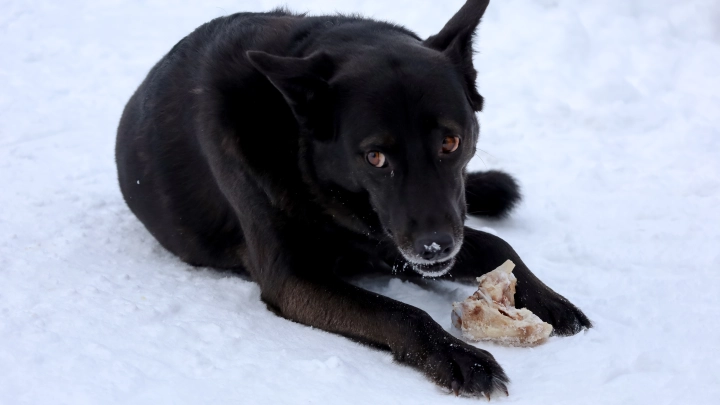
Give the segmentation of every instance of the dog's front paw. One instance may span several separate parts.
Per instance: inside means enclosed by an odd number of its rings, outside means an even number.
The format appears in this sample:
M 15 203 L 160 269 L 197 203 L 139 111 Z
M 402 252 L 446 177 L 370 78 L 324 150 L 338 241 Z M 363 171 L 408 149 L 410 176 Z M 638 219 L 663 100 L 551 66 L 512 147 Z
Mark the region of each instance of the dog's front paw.
M 516 307 L 528 309 L 544 321 L 551 324 L 554 328 L 553 335 L 564 336 L 574 335 L 585 329 L 592 327 L 592 323 L 583 312 L 562 296 L 549 289 L 541 293 L 533 291 L 533 293 L 516 295 Z
M 401 362 L 408 363 L 420 369 L 427 376 L 441 386 L 453 392 L 457 395 L 477 396 L 484 395 L 489 399 L 493 394 L 500 392 L 508 394 L 507 387 L 508 379 L 501 367 L 490 353 L 467 344 L 442 331 L 442 335 L 411 348 L 403 355 L 395 358 Z
M 439 385 L 459 395 L 477 396 L 484 395 L 488 398 L 499 391 L 507 395 L 507 385 L 509 381 L 501 367 L 489 352 L 474 347 L 450 335 L 426 313 L 420 310 L 412 312 L 398 312 L 396 322 L 405 323 L 405 331 L 395 343 L 390 345 L 396 361 L 415 367 Z
M 489 399 L 491 395 L 500 392 L 508 394 L 506 385 L 509 381 L 503 370 L 490 353 L 467 344 L 449 336 L 441 344 L 437 344 L 432 353 L 428 355 L 423 366 L 423 370 L 427 376 L 441 386 L 451 390 L 457 395 L 461 394 L 472 396 L 484 395 Z

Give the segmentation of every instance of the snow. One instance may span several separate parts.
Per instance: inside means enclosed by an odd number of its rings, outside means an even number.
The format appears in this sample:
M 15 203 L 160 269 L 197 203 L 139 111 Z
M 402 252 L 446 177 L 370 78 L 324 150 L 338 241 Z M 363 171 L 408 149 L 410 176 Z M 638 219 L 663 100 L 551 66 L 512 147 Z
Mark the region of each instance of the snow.
M 442 248 L 437 243 L 433 242 L 432 244 L 428 245 L 424 245 L 424 247 L 426 251 L 435 252 L 439 251 Z
M 471 226 L 488 229 L 509 241 L 541 279 L 583 309 L 597 327 L 569 338 L 553 338 L 537 348 L 509 348 L 482 342 L 478 346 L 490 350 L 512 379 L 509 397 L 493 398 L 493 402 L 523 404 L 715 404 L 720 396 L 720 327 L 716 321 L 720 315 L 720 65 L 720 3 L 714 0 L 607 0 L 498 0 L 492 1 L 479 31 L 478 83 L 486 99 L 478 157 L 470 165 L 475 169 L 505 168 L 522 182 L 525 200 L 510 219 L 497 222 L 470 219 Z M 0 4 L 0 371 L 0 404 L 255 404 L 476 403 L 476 399 L 456 398 L 435 387 L 414 370 L 393 363 L 389 355 L 324 332 L 275 317 L 260 301 L 258 287 L 248 280 L 186 265 L 160 247 L 124 205 L 117 185 L 113 157 L 115 130 L 122 107 L 151 66 L 183 36 L 208 19 L 240 10 L 259 11 L 277 6 L 276 1 L 86 1 L 8 1 Z M 354 11 L 404 24 L 425 37 L 439 30 L 463 0 L 284 1 L 294 10 L 319 12 Z M 449 330 L 451 304 L 472 294 L 474 287 L 427 280 L 412 282 L 383 277 L 358 279 L 357 284 L 424 309 Z

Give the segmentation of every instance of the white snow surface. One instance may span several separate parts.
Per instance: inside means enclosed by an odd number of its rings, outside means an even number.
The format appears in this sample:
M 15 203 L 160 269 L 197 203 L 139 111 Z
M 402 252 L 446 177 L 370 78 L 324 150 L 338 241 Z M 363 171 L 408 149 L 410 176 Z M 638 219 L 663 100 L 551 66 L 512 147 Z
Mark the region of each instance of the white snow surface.
M 117 184 L 113 155 L 115 131 L 123 106 L 153 64 L 181 38 L 206 20 L 238 11 L 265 11 L 279 4 L 274 1 L 96 1 L 0 0 L 0 383 L 0 404 L 460 404 L 479 400 L 450 396 L 412 369 L 394 363 L 389 354 L 275 316 L 260 302 L 258 285 L 242 278 L 186 265 L 159 246 L 124 204 Z M 524 201 L 509 220 L 468 222 L 507 239 L 542 280 L 584 310 L 596 327 L 569 338 L 554 337 L 536 349 L 477 344 L 493 354 L 511 378 L 510 397 L 493 397 L 495 404 L 717 404 L 720 393 L 720 93 L 720 3 L 715 0 L 493 0 L 479 29 L 476 60 L 479 87 L 486 100 L 478 156 L 471 169 L 505 169 L 523 184 Z M 315 13 L 354 12 L 403 24 L 424 37 L 437 32 L 464 1 L 394 0 L 286 0 L 290 9 Z M 382 277 L 357 280 L 364 287 L 425 309 L 449 331 L 451 302 L 465 299 L 476 287 L 428 280 L 417 283 Z

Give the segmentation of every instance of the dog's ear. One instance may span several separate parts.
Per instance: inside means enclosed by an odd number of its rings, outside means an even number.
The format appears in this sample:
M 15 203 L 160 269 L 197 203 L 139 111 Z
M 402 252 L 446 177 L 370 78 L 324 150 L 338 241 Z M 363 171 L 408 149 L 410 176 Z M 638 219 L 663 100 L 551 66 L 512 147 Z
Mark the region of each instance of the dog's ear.
M 312 124 L 324 121 L 316 114 L 321 113 L 327 113 L 329 89 L 328 81 L 334 73 L 335 65 L 328 55 L 322 52 L 317 52 L 307 57 L 301 58 L 276 56 L 260 51 L 247 51 L 246 55 L 251 64 L 260 72 L 265 75 L 268 79 L 282 94 L 298 121 L 308 129 L 318 132 L 321 128 L 310 128 Z
M 479 112 L 482 108 L 483 99 L 477 91 L 475 82 L 477 74 L 472 61 L 473 53 L 472 42 L 477 27 L 489 3 L 489 0 L 467 0 L 460 10 L 449 20 L 438 34 L 431 36 L 424 41 L 424 45 L 444 53 L 461 71 L 464 77 L 469 100 L 474 110 Z

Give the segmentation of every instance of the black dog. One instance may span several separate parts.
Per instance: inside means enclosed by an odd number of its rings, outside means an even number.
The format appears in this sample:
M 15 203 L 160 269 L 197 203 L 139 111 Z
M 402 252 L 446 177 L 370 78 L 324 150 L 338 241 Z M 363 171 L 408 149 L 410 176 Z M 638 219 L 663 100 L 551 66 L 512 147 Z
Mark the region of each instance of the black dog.
M 462 227 L 467 212 L 500 218 L 520 199 L 515 181 L 503 172 L 466 173 L 465 168 L 474 153 L 479 130 L 475 114 L 484 103 L 475 86 L 476 73 L 472 61 L 472 37 L 489 1 L 469 0 L 438 34 L 424 40 L 403 27 L 353 16 L 308 17 L 279 10 L 268 13 L 242 13 L 212 20 L 183 39 L 155 66 L 127 104 L 118 129 L 116 156 L 121 188 L 128 206 L 163 246 L 190 264 L 245 271 L 261 286 L 263 300 L 277 315 L 392 351 L 396 361 L 416 367 L 440 385 L 461 393 L 489 395 L 505 388 L 508 379 L 490 354 L 460 341 L 449 334 L 421 310 L 348 284 L 339 277 L 344 274 L 410 268 L 420 275 L 460 279 L 477 277 L 511 258 L 517 265 L 517 306 L 526 307 L 554 326 L 557 335 L 570 335 L 592 325 L 581 311 L 536 278 L 508 244 L 493 235 Z

